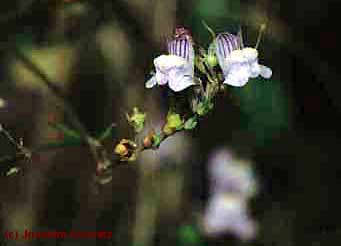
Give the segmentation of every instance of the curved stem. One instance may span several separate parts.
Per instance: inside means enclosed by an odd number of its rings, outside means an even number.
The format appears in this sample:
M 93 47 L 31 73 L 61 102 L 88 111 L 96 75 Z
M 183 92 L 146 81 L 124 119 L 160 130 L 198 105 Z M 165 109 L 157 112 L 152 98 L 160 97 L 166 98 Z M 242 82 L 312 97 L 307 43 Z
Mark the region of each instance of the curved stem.
M 62 105 L 67 119 L 69 119 L 72 125 L 79 133 L 81 138 L 87 145 L 90 151 L 97 166 L 102 170 L 104 170 L 111 166 L 111 162 L 105 149 L 101 143 L 89 135 L 86 129 L 83 125 L 79 120 L 65 96 L 61 89 L 52 82 L 48 77 L 41 69 L 16 47 L 15 47 L 14 51 L 16 56 L 23 64 L 40 78 L 42 83 L 46 85 L 49 90 L 59 99 Z

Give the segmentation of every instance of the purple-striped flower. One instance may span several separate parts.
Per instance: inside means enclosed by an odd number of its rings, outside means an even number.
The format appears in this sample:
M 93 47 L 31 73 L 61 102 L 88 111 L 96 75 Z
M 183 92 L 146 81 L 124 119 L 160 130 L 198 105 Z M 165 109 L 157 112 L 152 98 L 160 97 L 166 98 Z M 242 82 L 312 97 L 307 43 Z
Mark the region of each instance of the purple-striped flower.
M 265 66 L 258 63 L 258 51 L 254 48 L 248 47 L 244 48 L 240 37 L 229 33 L 222 33 L 217 36 L 215 41 L 216 49 L 216 53 L 218 60 L 218 62 L 223 72 L 225 79 L 223 83 L 238 87 L 242 87 L 248 82 L 249 78 L 255 78 L 260 75 L 265 78 L 270 78 L 272 74 L 271 69 Z
M 194 78 L 194 50 L 192 44 L 192 40 L 191 36 L 188 31 L 184 28 L 177 28 L 174 38 L 168 42 L 168 55 L 162 55 L 154 59 L 154 64 L 156 71 L 155 75 L 149 80 L 145 84 L 146 88 L 153 88 L 156 84 L 163 85 L 168 84 L 171 89 L 176 92 L 183 90 L 194 84 L 193 80 Z

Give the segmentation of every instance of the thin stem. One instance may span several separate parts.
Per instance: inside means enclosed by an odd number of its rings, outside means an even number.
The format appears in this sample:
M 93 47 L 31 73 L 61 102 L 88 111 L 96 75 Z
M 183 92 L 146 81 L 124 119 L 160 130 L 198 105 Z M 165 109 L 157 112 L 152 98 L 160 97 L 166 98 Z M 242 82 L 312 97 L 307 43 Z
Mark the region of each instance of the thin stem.
M 32 151 L 24 146 L 22 141 L 19 143 L 15 140 L 13 136 L 0 124 L 0 133 L 3 133 L 12 144 L 19 150 L 20 150 L 20 154 L 24 155 L 24 157 L 26 157 L 31 158 L 32 154 Z M 0 161 L 1 162 L 3 158 L 1 158 Z M 8 156 L 7 158 L 12 158 Z
M 207 23 L 203 20 L 202 19 L 202 23 L 204 26 L 208 31 L 211 35 L 213 40 L 215 40 L 216 36 L 216 35 L 212 29 L 212 28 L 209 27 Z
M 261 40 L 262 35 L 266 28 L 266 24 L 262 24 L 260 27 L 259 32 L 256 43 L 255 48 L 256 49 L 257 49 Z
M 244 48 L 243 35 L 241 25 L 240 27 L 240 31 L 239 29 L 238 35 L 240 38 L 240 48 L 243 49 Z
M 81 138 L 87 145 L 97 165 L 100 165 L 100 168 L 103 170 L 112 165 L 109 159 L 106 151 L 100 142 L 90 136 L 85 128 L 82 124 L 78 119 L 67 99 L 61 89 L 52 82 L 44 72 L 25 55 L 16 47 L 14 48 L 16 57 L 24 63 L 27 67 L 29 69 L 34 73 L 41 79 L 42 83 L 46 85 L 51 92 L 59 99 L 62 105 L 67 119 L 69 119 L 72 125 L 80 134 Z
M 22 146 L 17 142 L 16 141 L 6 129 L 1 125 L 0 128 L 0 132 L 2 132 L 12 144 L 16 146 L 17 149 L 21 149 Z

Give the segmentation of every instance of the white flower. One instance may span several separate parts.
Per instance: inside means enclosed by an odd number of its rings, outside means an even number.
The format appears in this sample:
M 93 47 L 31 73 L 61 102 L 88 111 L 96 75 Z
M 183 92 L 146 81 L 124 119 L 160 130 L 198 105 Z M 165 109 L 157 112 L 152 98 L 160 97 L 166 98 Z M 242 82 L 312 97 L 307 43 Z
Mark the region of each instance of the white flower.
M 181 91 L 185 89 L 194 84 L 193 80 L 194 78 L 194 49 L 193 49 L 191 37 L 186 29 L 181 28 L 176 29 L 176 34 L 175 38 L 168 43 L 168 55 L 162 55 L 154 59 L 154 64 L 156 71 L 155 75 L 149 80 L 145 84 L 146 88 L 151 88 L 158 84 L 160 85 L 164 85 L 168 83 L 168 85 L 172 90 L 176 92 Z
M 225 79 L 223 83 L 238 87 L 244 86 L 249 80 L 249 78 L 255 78 L 259 76 L 259 75 L 265 78 L 269 78 L 273 75 L 271 69 L 265 66 L 258 63 L 258 52 L 256 49 L 249 47 L 243 48 L 239 37 L 228 33 L 220 33 L 215 40 L 216 44 L 216 53 L 218 60 L 220 66 L 223 72 Z

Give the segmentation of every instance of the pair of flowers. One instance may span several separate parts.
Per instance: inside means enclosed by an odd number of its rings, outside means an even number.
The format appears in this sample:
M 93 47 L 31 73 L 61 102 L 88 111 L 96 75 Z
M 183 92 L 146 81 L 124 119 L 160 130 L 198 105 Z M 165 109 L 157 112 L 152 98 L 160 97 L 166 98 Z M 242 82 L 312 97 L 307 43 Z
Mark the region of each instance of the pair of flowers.
M 163 85 L 167 84 L 175 92 L 181 91 L 195 84 L 194 81 L 194 59 L 195 55 L 192 38 L 189 32 L 184 28 L 177 28 L 175 32 L 175 37 L 168 42 L 168 55 L 162 55 L 154 59 L 154 63 L 156 71 L 155 75 L 151 79 L 146 82 L 146 88 L 151 88 L 158 84 Z M 224 84 L 239 87 L 243 86 L 248 82 L 249 78 L 254 78 L 260 75 L 265 78 L 270 78 L 272 74 L 271 69 L 258 63 L 258 51 L 254 48 L 247 47 L 243 48 L 242 40 L 239 36 L 228 33 L 219 33 L 212 44 L 220 67 L 221 67 L 224 77 Z

